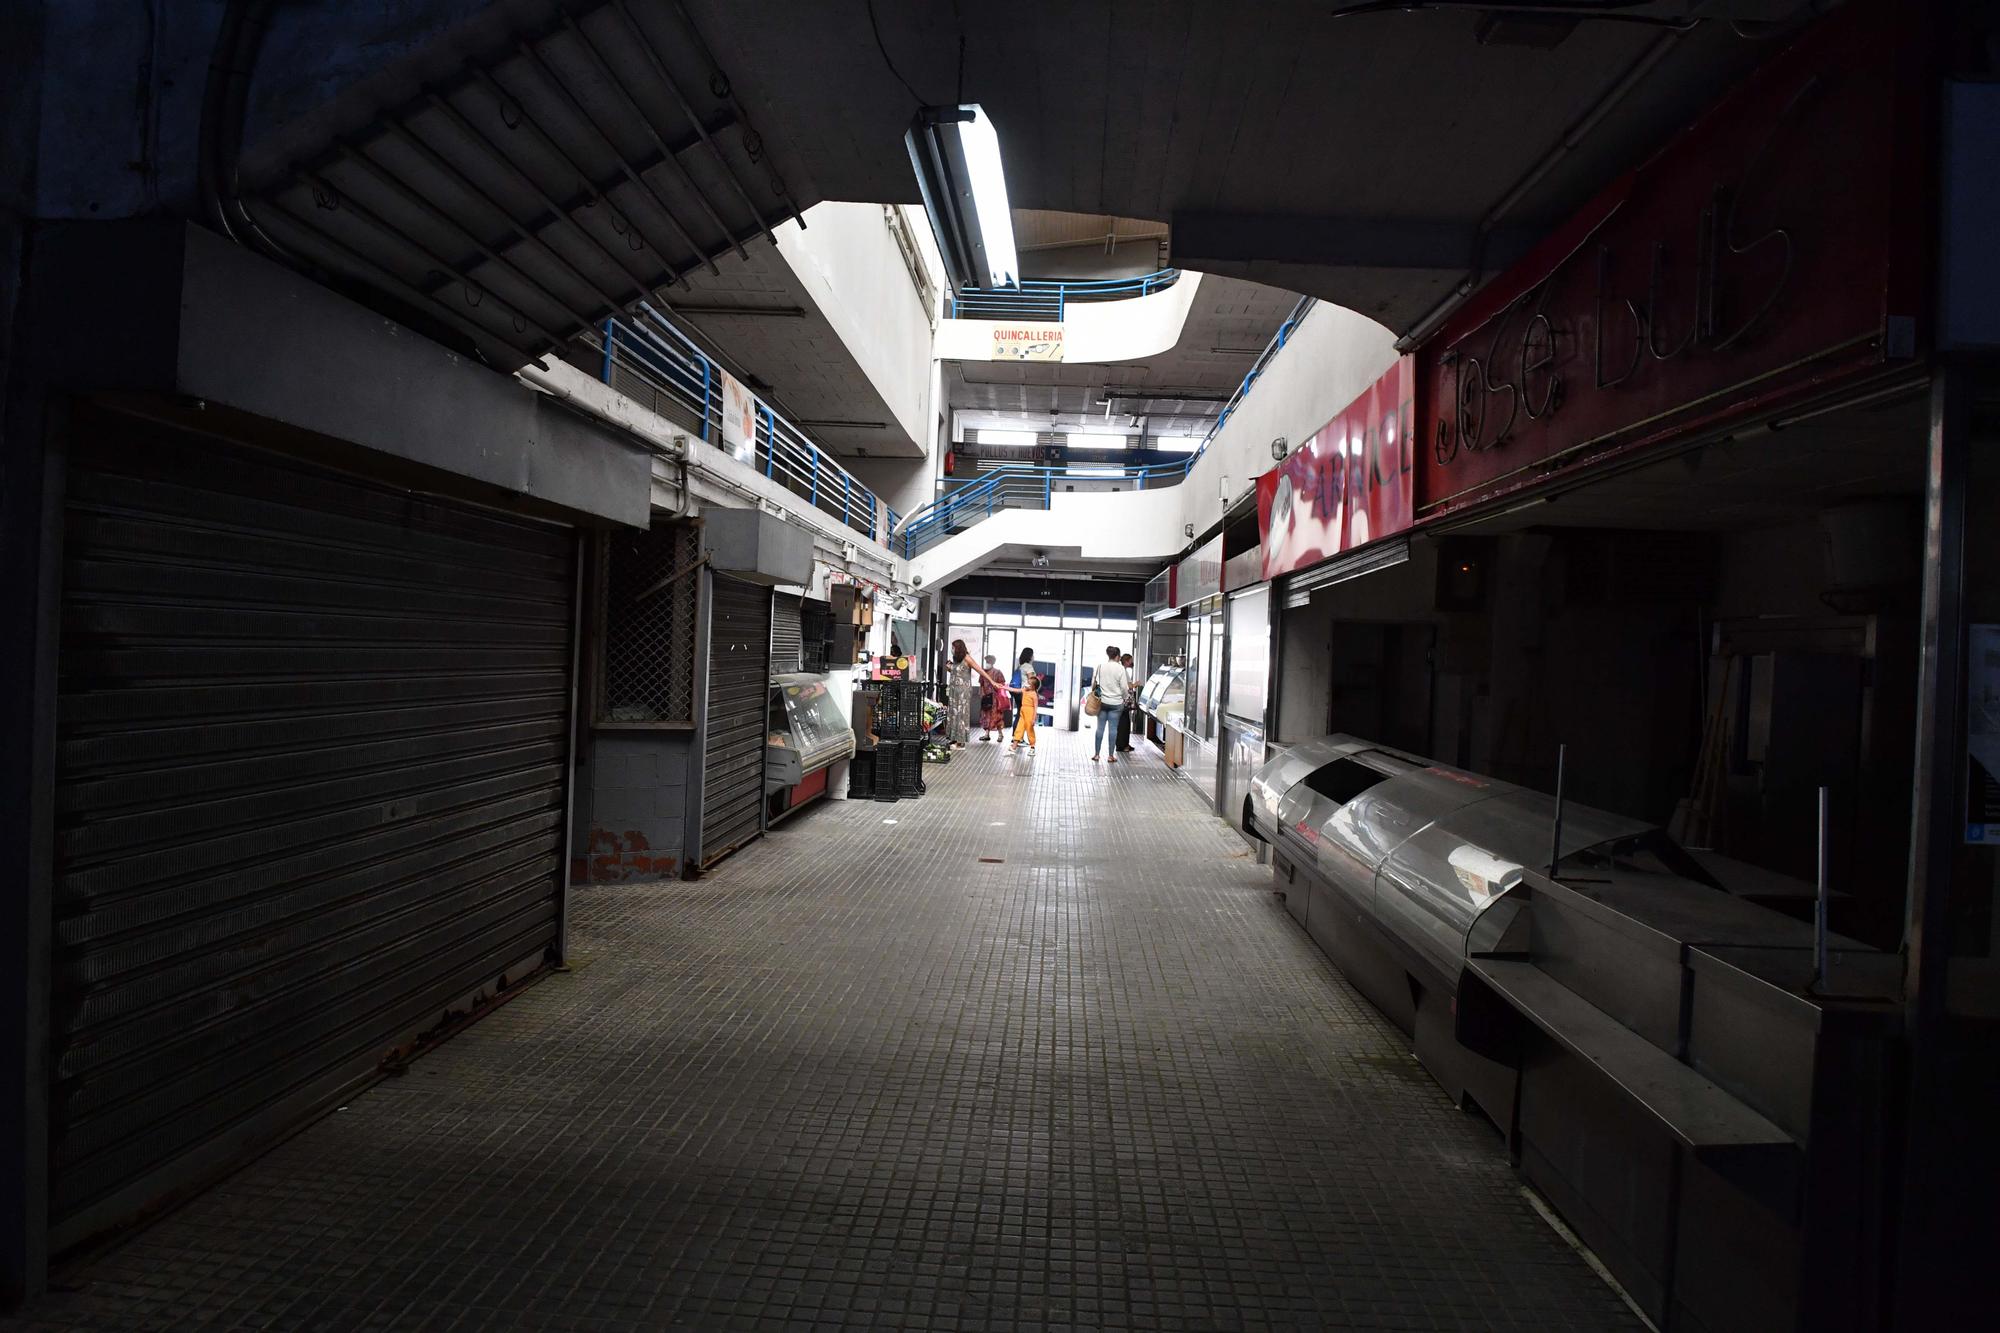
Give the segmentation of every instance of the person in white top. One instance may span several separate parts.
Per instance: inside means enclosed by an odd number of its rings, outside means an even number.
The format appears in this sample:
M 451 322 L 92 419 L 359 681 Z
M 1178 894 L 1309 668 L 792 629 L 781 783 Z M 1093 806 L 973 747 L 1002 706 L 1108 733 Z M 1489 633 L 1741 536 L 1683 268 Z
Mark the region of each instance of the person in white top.
M 1107 647 L 1107 660 L 1097 667 L 1092 686 L 1098 706 L 1092 762 L 1098 762 L 1102 751 L 1109 748 L 1108 763 L 1118 763 L 1116 741 L 1119 719 L 1125 707 L 1130 685 L 1129 671 L 1121 662 L 1122 650 L 1115 645 Z

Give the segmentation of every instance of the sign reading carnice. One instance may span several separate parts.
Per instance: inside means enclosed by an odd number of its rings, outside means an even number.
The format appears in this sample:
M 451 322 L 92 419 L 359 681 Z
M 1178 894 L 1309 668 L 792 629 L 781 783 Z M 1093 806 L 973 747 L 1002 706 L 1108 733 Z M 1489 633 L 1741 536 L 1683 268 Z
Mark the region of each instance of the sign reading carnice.
M 1910 44 L 1883 3 L 1857 3 L 1832 16 L 1763 67 L 1651 160 L 1629 172 L 1453 315 L 1418 353 L 1422 406 L 1417 454 L 1419 508 L 1427 518 L 1534 483 L 1557 467 L 1781 404 L 1894 357 L 1912 355 L 1916 289 L 1902 270 L 1921 249 L 1907 226 L 1924 211 L 1892 144 L 1921 141 L 1903 67 Z
M 1263 546 L 1263 576 L 1267 579 L 1308 567 L 1334 555 L 1409 528 L 1412 521 L 1412 449 L 1414 358 L 1404 357 L 1281 464 L 1259 477 L 1257 485 L 1259 522 Z
M 1064 327 L 1059 323 L 1021 324 L 996 323 L 991 326 L 992 346 L 991 359 L 996 360 L 1058 362 L 1063 361 Z

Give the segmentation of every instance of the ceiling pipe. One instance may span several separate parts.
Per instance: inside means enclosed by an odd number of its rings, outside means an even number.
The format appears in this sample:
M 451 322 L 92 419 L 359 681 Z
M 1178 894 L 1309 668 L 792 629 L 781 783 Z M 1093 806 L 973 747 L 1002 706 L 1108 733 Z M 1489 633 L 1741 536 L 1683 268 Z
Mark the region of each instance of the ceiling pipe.
M 1685 31 L 1677 28 L 1665 30 L 1565 133 L 1555 145 L 1480 219 L 1475 232 L 1471 266 L 1449 293 L 1432 306 L 1394 345 L 1399 353 L 1408 353 L 1425 340 L 1480 284 L 1485 275 L 1484 252 L 1491 233 L 1534 188 L 1608 116 L 1679 42 Z

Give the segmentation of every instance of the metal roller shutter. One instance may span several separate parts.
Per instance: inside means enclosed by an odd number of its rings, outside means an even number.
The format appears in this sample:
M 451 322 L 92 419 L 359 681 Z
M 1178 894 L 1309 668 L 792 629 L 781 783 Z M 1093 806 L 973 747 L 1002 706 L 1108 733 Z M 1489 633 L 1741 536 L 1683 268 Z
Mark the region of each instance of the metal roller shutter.
M 110 422 L 80 426 L 69 469 L 59 678 L 51 1114 L 51 1219 L 57 1246 L 116 1224 L 267 1144 L 477 993 L 540 963 L 559 940 L 575 590 L 573 532 L 374 484 L 267 453 L 149 427 Z
M 778 593 L 773 595 L 771 647 L 771 673 L 775 674 L 801 671 L 803 640 L 801 612 L 801 596 L 793 594 Z
M 1351 554 L 1327 561 L 1306 571 L 1286 577 L 1282 582 L 1285 609 L 1300 609 L 1309 605 L 1312 594 L 1316 590 L 1406 563 L 1410 557 L 1410 546 L 1408 537 L 1397 537 L 1373 544 Z
M 700 866 L 710 866 L 761 832 L 772 613 L 770 588 L 716 572 L 712 579 L 707 709 L 702 798 Z

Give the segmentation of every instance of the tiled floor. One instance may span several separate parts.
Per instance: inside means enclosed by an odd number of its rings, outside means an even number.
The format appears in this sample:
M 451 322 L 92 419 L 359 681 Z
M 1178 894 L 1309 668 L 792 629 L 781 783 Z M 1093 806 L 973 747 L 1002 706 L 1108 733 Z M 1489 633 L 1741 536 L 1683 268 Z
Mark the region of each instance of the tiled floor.
M 1622 1303 L 1529 1208 L 1490 1128 L 1454 1109 L 1407 1055 L 1407 1043 L 1344 983 L 1282 911 L 1266 872 L 1156 759 L 1099 768 L 1076 736 L 1048 736 L 1033 761 L 979 745 L 931 777 L 921 801 L 824 805 L 739 854 L 706 881 L 586 890 L 574 901 L 574 973 L 553 977 L 123 1246 L 59 1274 L 65 1286 L 6 1328 L 597 1329 L 820 1327 L 999 1328 L 1623 1328 L 1635 1325 Z

